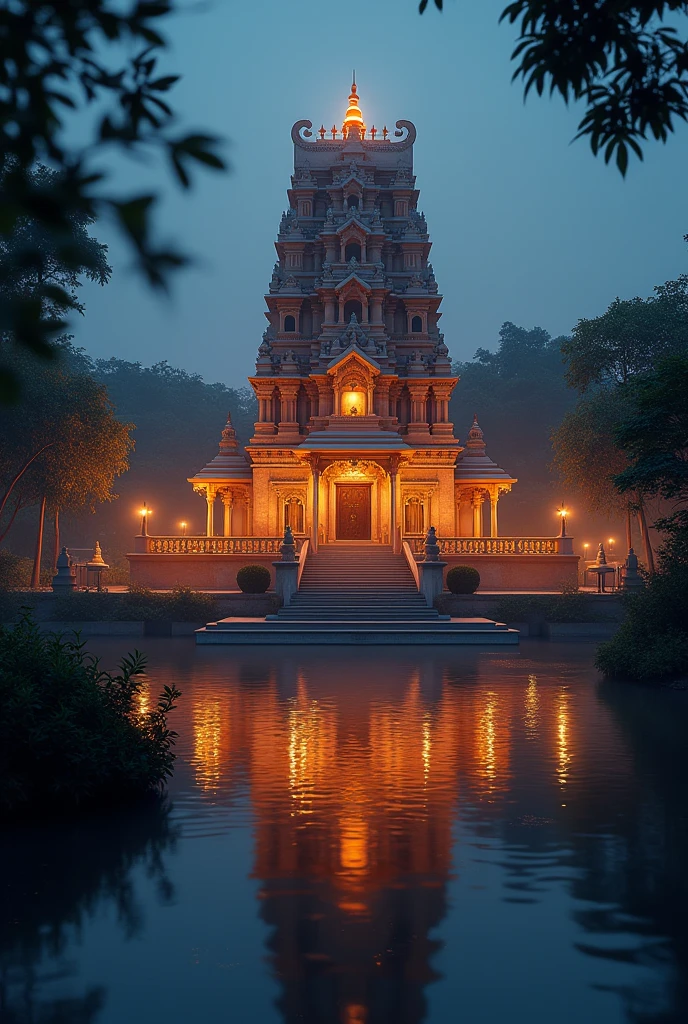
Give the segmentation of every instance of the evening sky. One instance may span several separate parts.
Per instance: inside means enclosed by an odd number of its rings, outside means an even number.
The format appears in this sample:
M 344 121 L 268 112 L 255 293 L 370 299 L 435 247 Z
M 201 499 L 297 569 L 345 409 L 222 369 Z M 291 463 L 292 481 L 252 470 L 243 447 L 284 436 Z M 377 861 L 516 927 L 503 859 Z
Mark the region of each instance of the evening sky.
M 633 163 L 626 180 L 591 154 L 586 141 L 570 144 L 580 112 L 566 109 L 561 101 L 532 97 L 524 106 L 521 85 L 511 83 L 514 28 L 496 23 L 505 0 L 449 0 L 443 15 L 431 8 L 420 18 L 415 0 L 249 0 L 216 0 L 170 20 L 171 53 L 164 66 L 184 74 L 172 96 L 188 127 L 208 129 L 229 139 L 230 176 L 202 173 L 190 197 L 167 183 L 160 232 L 196 255 L 198 265 L 178 278 L 171 301 L 152 296 L 128 269 L 129 257 L 105 223 L 94 230 L 108 244 L 115 273 L 107 288 L 85 287 L 86 317 L 77 325 L 75 342 L 97 357 L 114 355 L 149 365 L 160 359 L 235 387 L 246 383 L 266 324 L 263 301 L 275 257 L 274 244 L 292 164 L 291 125 L 304 117 L 327 127 L 342 121 L 354 66 L 365 122 L 392 129 L 397 118 L 416 123 L 415 169 L 433 245 L 431 258 L 444 300 L 442 326 L 453 357 L 470 358 L 479 346 L 494 348 L 502 321 L 542 326 L 555 335 L 568 332 L 579 317 L 599 315 L 615 296 L 649 295 L 654 285 L 688 270 L 686 177 L 688 130 L 682 126 L 666 147 L 650 143 L 644 164 Z M 118 177 L 123 195 L 163 183 L 163 175 L 129 163 Z

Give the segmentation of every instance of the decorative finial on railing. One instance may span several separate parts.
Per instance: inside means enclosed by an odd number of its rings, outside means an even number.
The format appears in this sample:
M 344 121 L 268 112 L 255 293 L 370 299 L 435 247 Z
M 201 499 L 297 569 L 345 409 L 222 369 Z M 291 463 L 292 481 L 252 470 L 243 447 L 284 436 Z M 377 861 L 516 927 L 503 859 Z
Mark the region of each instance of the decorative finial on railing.
M 284 536 L 280 549 L 282 560 L 284 562 L 292 562 L 296 560 L 296 545 L 290 525 L 286 525 Z
M 323 124 L 321 124 L 321 128 L 318 131 L 321 141 L 325 139 L 324 138 L 326 131 Z
M 435 528 L 431 525 L 427 532 L 425 543 L 425 561 L 439 561 L 440 547 L 437 538 Z
M 387 140 L 389 133 L 389 132 L 386 126 L 384 126 L 382 132 L 383 136 L 383 140 Z

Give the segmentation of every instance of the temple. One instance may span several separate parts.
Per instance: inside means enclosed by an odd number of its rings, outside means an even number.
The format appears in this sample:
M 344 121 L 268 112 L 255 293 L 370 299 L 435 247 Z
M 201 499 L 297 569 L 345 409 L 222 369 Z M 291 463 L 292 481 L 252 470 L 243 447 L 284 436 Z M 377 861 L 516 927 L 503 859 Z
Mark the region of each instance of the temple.
M 265 301 L 268 324 L 258 350 L 255 375 L 248 378 L 258 400 L 258 419 L 247 447 L 241 448 L 228 418 L 217 455 L 188 481 L 206 499 L 206 538 L 170 538 L 138 545 L 139 554 L 274 554 L 287 525 L 299 541 L 308 538 L 311 556 L 323 545 L 371 543 L 401 552 L 405 540 L 417 555 L 430 524 L 445 544 L 443 554 L 486 556 L 559 554 L 553 539 L 520 538 L 498 545 L 498 502 L 517 481 L 488 457 L 482 431 L 475 416 L 462 446 L 449 419 L 449 400 L 457 384 L 440 324 L 442 299 L 430 259 L 431 244 L 424 215 L 419 209 L 412 155 L 417 132 L 411 121 L 397 121 L 395 129 L 367 127 L 354 80 L 342 125 L 313 132 L 310 120 L 293 125 L 294 168 L 276 243 L 277 256 Z M 187 562 L 181 575 L 132 559 L 132 578 L 149 586 L 174 581 L 201 585 Z M 234 580 L 215 566 L 205 585 L 226 586 Z M 499 586 L 500 572 L 493 572 L 492 585 Z M 215 537 L 210 548 L 198 542 Z
M 311 122 L 299 121 L 293 126 L 294 171 L 276 243 L 277 257 L 266 298 L 268 326 L 259 349 L 255 376 L 249 379 L 258 399 L 258 421 L 245 458 L 234 441 L 231 425 L 226 427 L 219 456 L 189 481 L 208 501 L 208 535 L 214 532 L 214 506 L 218 495 L 224 504 L 224 534 L 276 536 L 289 524 L 296 536 L 309 535 L 313 553 L 321 543 L 361 540 L 394 545 L 402 536 L 421 536 L 432 522 L 441 536 L 483 536 L 483 502 L 490 502 L 489 533 L 497 535 L 497 500 L 516 482 L 486 457 L 481 432 L 475 421 L 465 450 L 458 442 L 447 410 L 456 381 L 440 325 L 442 299 L 429 258 L 431 246 L 413 171 L 414 125 L 400 120 L 394 133 L 366 127 L 354 81 L 342 127 L 311 133 Z

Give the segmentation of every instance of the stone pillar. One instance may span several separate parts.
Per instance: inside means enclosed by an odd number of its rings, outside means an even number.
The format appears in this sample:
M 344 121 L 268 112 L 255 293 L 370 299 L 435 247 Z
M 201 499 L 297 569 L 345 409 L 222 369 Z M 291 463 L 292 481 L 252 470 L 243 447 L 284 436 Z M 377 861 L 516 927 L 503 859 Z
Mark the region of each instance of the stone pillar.
M 215 492 L 209 485 L 206 489 L 207 515 L 206 530 L 206 534 L 209 538 L 214 535 L 214 514 Z
M 382 298 L 377 296 L 372 299 L 371 324 L 374 326 L 382 326 Z
M 278 426 L 278 435 L 282 435 L 285 439 L 298 441 L 300 432 L 297 417 L 297 400 L 300 384 L 295 380 L 294 383 L 279 383 L 280 407 L 280 420 Z
M 494 538 L 498 537 L 498 524 L 497 507 L 499 498 L 499 494 L 490 494 L 491 518 L 490 536 Z
M 339 323 L 342 324 L 344 323 L 344 299 L 340 295 L 338 302 L 339 311 L 338 320 Z
M 258 421 L 254 424 L 256 435 L 273 435 L 276 430 L 273 419 L 273 401 L 274 383 L 267 383 L 264 385 L 260 384 L 254 387 L 258 401 L 259 412 L 258 413 Z
M 246 536 L 253 536 L 253 510 L 252 497 L 248 494 L 245 500 L 245 513 L 244 532 Z
M 362 323 L 367 325 L 369 321 L 368 312 L 368 301 L 366 297 L 362 301 Z
M 389 418 L 389 383 L 382 381 L 378 381 L 375 388 L 376 407 L 375 411 L 376 415 L 385 418 Z
M 223 536 L 228 537 L 232 536 L 233 502 L 233 496 L 232 492 L 222 492 L 222 501 L 224 509 L 223 524 Z
M 410 419 L 408 429 L 408 434 L 412 436 L 424 435 L 425 436 L 429 435 L 429 424 L 427 423 L 426 408 L 426 403 L 428 392 L 428 385 L 425 383 L 415 383 L 409 382 L 408 387 L 411 400 Z
M 390 466 L 390 538 L 393 551 L 398 554 L 397 529 L 397 465 Z
M 313 553 L 317 553 L 318 547 L 319 506 L 319 492 L 320 472 L 319 463 L 315 460 L 312 461 L 312 499 L 311 516 L 312 520 L 311 527 L 311 548 Z
M 435 400 L 435 421 L 432 426 L 432 435 L 443 435 L 447 437 L 451 437 L 453 432 L 453 425 L 449 421 L 449 401 L 451 394 L 453 383 L 447 383 L 441 382 L 433 385 L 433 392 Z
M 472 500 L 473 516 L 473 537 L 483 537 L 482 511 L 483 497 L 479 492 L 475 492 Z
M 325 312 L 324 323 L 330 325 L 335 323 L 335 302 L 334 297 L 328 295 L 325 299 Z

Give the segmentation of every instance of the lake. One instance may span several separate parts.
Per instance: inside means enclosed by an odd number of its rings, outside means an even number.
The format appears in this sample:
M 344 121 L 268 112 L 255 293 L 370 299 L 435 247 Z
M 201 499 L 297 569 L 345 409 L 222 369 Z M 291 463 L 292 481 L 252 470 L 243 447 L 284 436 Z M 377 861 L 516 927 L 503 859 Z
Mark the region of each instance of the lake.
M 517 650 L 401 648 L 195 648 L 192 639 L 146 639 L 150 671 L 140 706 L 150 704 L 162 683 L 175 683 L 184 692 L 172 722 L 179 733 L 177 766 L 167 802 L 66 824 L 4 828 L 0 843 L 3 899 L 0 926 L 0 1020 L 5 1024 L 297 1024 L 494 1024 L 517 1020 L 534 1024 L 668 1024 L 688 1020 L 688 870 L 687 761 L 688 693 L 600 682 L 593 666 L 594 646 L 525 640 Z M 108 668 L 134 643 L 92 640 Z

